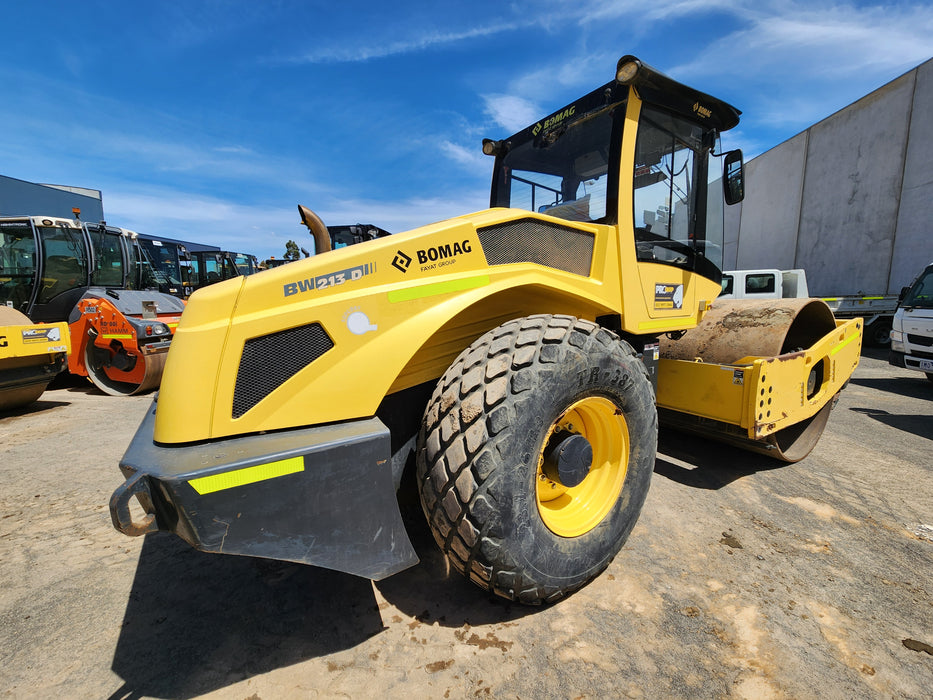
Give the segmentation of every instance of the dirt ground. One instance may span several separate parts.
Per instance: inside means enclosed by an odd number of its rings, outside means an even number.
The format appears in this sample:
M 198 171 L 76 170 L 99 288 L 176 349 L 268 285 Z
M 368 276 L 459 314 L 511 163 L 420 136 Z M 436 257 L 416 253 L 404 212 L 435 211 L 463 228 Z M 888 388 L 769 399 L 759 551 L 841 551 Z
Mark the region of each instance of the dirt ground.
M 107 499 L 122 479 L 116 466 L 152 397 L 110 398 L 78 383 L 54 388 L 27 410 L 0 417 L 0 698 L 142 698 L 490 697 L 503 698 L 691 697 L 702 698 L 930 698 L 933 686 L 933 385 L 921 374 L 889 367 L 881 352 L 867 353 L 834 412 L 822 440 L 811 456 L 796 465 L 780 466 L 765 458 L 673 433 L 662 433 L 654 478 L 643 514 L 624 549 L 604 574 L 580 592 L 553 607 L 527 608 L 489 599 L 474 585 L 450 575 L 417 511 L 408 515 L 421 565 L 378 583 L 312 567 L 196 552 L 172 535 L 126 538 L 111 527 Z

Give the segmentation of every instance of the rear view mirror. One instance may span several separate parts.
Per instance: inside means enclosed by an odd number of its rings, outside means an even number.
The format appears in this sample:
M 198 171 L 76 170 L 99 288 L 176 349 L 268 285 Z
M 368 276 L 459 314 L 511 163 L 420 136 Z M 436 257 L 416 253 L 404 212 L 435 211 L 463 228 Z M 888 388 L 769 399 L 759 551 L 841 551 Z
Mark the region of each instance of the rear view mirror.
M 723 175 L 724 189 L 724 197 L 726 204 L 731 205 L 741 202 L 744 198 L 745 191 L 744 180 L 744 166 L 742 150 L 732 150 L 725 154 Z

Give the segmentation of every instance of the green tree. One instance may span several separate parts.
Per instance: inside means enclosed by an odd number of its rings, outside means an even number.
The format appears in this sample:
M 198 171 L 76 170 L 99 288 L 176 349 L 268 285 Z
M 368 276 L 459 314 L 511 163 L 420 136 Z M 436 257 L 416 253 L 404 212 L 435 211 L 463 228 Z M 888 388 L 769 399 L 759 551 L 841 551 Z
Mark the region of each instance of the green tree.
M 300 259 L 300 252 L 299 247 L 296 242 L 292 240 L 288 240 L 286 244 L 286 251 L 284 255 L 284 259 L 288 261 L 296 261 Z

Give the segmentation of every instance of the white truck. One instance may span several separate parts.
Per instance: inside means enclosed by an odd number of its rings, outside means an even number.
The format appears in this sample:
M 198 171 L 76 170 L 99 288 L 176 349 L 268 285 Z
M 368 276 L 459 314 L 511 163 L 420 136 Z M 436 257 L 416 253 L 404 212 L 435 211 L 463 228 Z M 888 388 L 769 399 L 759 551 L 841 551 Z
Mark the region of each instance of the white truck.
M 866 345 L 887 346 L 890 342 L 890 335 L 893 319 L 898 303 L 898 295 L 848 295 L 837 297 L 823 297 L 837 319 L 848 319 L 859 317 L 864 318 L 864 341 Z
M 911 286 L 903 288 L 897 309 L 893 317 L 889 358 L 889 363 L 895 366 L 924 372 L 928 380 L 933 381 L 933 263 L 929 263 Z
M 722 292 L 719 299 L 760 299 L 805 298 L 809 297 L 805 271 L 801 269 L 788 270 L 768 269 L 742 270 L 723 271 L 722 276 Z
M 719 298 L 758 299 L 804 298 L 809 296 L 805 271 L 801 269 L 784 270 L 772 269 L 723 271 L 722 280 L 722 293 Z M 866 345 L 888 346 L 893 318 L 898 305 L 898 295 L 867 295 L 857 294 L 832 297 L 822 297 L 837 319 L 864 318 L 864 341 Z

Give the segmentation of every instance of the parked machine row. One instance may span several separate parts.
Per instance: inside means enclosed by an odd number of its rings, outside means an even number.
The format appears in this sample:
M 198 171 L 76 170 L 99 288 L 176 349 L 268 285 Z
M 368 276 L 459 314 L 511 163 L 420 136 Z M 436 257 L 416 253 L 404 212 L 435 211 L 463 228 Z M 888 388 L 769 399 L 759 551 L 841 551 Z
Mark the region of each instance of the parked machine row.
M 221 250 L 215 247 L 188 243 L 142 234 L 137 239 L 151 262 L 154 276 L 161 291 L 186 299 L 197 289 L 237 276 L 253 274 L 259 270 L 257 259 L 254 255 Z
M 255 256 L 221 250 L 216 247 L 151 236 L 100 223 L 81 222 L 76 209 L 74 219 L 42 216 L 1 217 L 0 227 L 0 410 L 7 410 L 36 401 L 50 381 L 62 369 L 90 379 L 100 390 L 112 395 L 131 395 L 151 390 L 159 385 L 169 344 L 187 299 L 195 290 L 237 276 L 253 274 L 258 270 Z
M 129 395 L 147 391 L 158 385 L 172 335 L 185 305 L 177 296 L 159 292 L 151 264 L 132 232 L 102 224 L 83 223 L 75 219 L 33 216 L 0 218 L 0 304 L 10 312 L 17 312 L 17 319 L 7 319 L 3 323 L 22 326 L 24 319 L 34 324 L 66 325 L 70 345 L 67 366 L 69 373 L 87 377 L 103 392 L 114 395 Z M 36 399 L 33 395 L 20 393 L 6 408 Z M 0 376 L 10 373 L 9 362 L 0 362 Z

